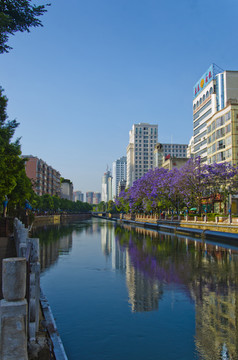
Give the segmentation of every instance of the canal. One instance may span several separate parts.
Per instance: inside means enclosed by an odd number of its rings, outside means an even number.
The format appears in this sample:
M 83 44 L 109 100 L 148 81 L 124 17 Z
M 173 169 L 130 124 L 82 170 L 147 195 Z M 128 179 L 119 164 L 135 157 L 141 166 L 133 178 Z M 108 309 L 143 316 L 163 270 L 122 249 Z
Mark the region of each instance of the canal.
M 217 244 L 195 238 L 164 233 L 128 226 L 120 226 L 116 223 L 98 219 L 93 219 L 65 226 L 55 226 L 37 230 L 33 237 L 40 237 L 42 273 L 41 286 L 49 301 L 69 360 L 143 360 L 157 359 L 166 360 L 185 360 L 200 359 L 213 360 L 238 359 L 238 249 L 227 245 Z

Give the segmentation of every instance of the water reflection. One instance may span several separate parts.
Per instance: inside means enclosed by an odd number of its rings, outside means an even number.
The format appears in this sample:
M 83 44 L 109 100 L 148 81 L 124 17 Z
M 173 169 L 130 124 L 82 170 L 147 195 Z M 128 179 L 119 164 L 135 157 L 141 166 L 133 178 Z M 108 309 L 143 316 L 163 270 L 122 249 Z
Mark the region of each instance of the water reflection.
M 88 223 L 81 223 L 81 225 L 59 225 L 45 226 L 34 230 L 33 237 L 38 237 L 40 240 L 40 256 L 41 272 L 45 271 L 48 268 L 53 265 L 57 262 L 60 255 L 65 255 L 69 253 L 72 249 L 73 236 L 82 232 L 85 231 L 85 228 L 90 227 Z
M 238 314 L 238 290 L 237 286 L 238 266 L 238 251 L 182 237 L 172 236 L 168 234 L 162 234 L 158 235 L 154 232 L 141 228 L 132 228 L 128 226 L 123 229 L 119 226 L 115 229 L 117 242 L 119 241 L 121 248 L 128 252 L 130 260 L 127 266 L 131 266 L 130 273 L 135 273 L 139 275 L 133 279 L 134 286 L 139 288 L 141 283 L 147 281 L 155 286 L 159 286 L 159 295 L 162 296 L 165 287 L 172 284 L 177 286 L 195 302 L 196 331 L 195 340 L 197 351 L 202 359 L 238 359 L 238 334 L 237 330 Z M 149 303 L 151 296 L 151 292 L 145 286 L 143 291 Z M 133 311 L 137 311 L 137 306 L 132 306 Z
M 132 313 L 136 313 L 156 311 L 160 312 L 160 303 L 169 291 L 174 291 L 174 301 L 178 301 L 179 294 L 184 294 L 188 302 L 195 304 L 195 321 L 194 340 L 197 354 L 190 358 L 213 360 L 238 359 L 238 283 L 238 250 L 187 237 L 155 232 L 146 229 L 127 226 L 122 227 L 110 222 L 96 221 L 74 225 L 48 228 L 33 235 L 41 238 L 41 264 L 43 270 L 56 263 L 60 255 L 68 256 L 73 248 L 74 238 L 80 239 L 81 235 L 100 234 L 101 246 L 101 251 L 107 262 L 115 272 L 120 273 L 124 276 L 128 294 L 129 303 Z M 185 306 L 184 319 L 188 315 Z

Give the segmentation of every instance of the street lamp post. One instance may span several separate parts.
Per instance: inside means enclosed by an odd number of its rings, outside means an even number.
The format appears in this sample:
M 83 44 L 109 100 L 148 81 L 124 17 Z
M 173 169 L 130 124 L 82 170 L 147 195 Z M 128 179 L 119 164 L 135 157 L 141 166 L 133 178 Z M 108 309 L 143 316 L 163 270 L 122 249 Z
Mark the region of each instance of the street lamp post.
M 228 215 L 229 223 L 232 223 L 232 216 L 231 212 L 232 204 L 232 198 L 231 189 L 229 185 L 228 190 Z

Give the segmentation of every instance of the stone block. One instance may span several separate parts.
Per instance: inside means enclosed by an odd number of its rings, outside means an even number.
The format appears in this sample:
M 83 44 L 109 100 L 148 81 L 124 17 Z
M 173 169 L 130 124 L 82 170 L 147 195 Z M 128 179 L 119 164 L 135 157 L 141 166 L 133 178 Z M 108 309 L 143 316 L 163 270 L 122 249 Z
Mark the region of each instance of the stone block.
M 26 258 L 8 258 L 3 260 L 2 271 L 2 286 L 3 296 L 5 300 L 10 301 L 16 301 L 25 299 L 26 289 Z
M 27 302 L 25 299 L 21 301 L 15 301 L 9 302 L 2 299 L 0 303 L 1 317 L 1 339 L 0 358 L 3 360 L 28 360 L 27 347 L 27 327 L 26 323 L 27 313 Z

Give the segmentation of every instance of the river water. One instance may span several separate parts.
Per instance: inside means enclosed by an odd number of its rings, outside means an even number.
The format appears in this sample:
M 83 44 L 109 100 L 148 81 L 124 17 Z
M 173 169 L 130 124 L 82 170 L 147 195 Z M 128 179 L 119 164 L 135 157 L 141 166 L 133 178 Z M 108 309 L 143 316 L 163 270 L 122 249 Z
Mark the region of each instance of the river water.
M 203 241 L 199 239 L 165 233 L 128 226 L 121 226 L 105 220 L 93 219 L 71 225 L 50 227 L 38 230 L 33 237 L 40 237 L 42 274 L 41 286 L 49 301 L 69 360 L 148 360 L 152 359 L 169 360 L 190 360 L 194 359 L 215 360 L 238 359 L 238 248 Z

